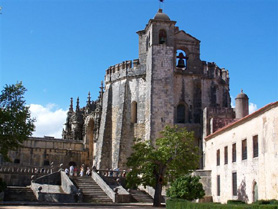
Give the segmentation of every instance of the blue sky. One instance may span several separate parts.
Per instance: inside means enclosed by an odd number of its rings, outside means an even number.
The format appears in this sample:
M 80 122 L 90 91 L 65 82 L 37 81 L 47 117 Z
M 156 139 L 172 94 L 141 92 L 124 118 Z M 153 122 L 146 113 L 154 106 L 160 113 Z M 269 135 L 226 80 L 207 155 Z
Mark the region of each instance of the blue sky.
M 101 81 L 104 79 L 105 71 L 108 67 L 126 60 L 132 60 L 138 58 L 138 36 L 135 32 L 144 29 L 149 19 L 153 18 L 159 7 L 159 0 L 0 0 L 1 11 L 0 18 L 0 79 L 1 89 L 6 84 L 12 84 L 22 80 L 28 91 L 25 97 L 28 105 L 37 105 L 37 114 L 46 113 L 42 124 L 56 126 L 63 122 L 71 97 L 75 100 L 79 95 L 81 105 L 85 105 L 88 92 L 90 91 L 93 99 L 97 98 Z M 201 41 L 201 59 L 210 62 L 215 62 L 219 67 L 228 69 L 230 74 L 230 94 L 234 99 L 242 88 L 249 97 L 249 101 L 259 108 L 271 102 L 277 101 L 278 93 L 278 1 L 274 0 L 164 0 L 163 11 L 173 20 L 177 21 L 177 26 Z M 54 121 L 51 117 L 60 118 L 57 124 L 48 124 L 46 120 Z M 55 133 L 43 128 L 51 134 Z

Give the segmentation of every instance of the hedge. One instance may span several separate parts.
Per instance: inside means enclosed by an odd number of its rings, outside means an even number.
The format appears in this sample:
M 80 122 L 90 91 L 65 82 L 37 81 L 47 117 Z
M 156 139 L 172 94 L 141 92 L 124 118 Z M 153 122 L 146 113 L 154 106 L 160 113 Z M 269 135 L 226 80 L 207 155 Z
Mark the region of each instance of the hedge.
M 207 203 L 195 203 L 180 199 L 168 199 L 166 203 L 166 208 L 169 209 L 278 209 L 278 205 L 269 205 L 251 204 L 227 204 Z

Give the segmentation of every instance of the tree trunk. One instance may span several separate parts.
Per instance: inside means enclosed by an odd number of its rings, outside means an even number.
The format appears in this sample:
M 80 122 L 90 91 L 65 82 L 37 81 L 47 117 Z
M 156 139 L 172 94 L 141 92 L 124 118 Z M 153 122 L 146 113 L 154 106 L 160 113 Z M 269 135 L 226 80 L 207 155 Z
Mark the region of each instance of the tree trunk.
M 155 193 L 154 195 L 153 206 L 157 207 L 161 206 L 161 201 L 162 197 L 161 192 L 162 194 L 162 182 L 160 180 L 161 176 L 160 178 L 159 174 L 156 178 Z

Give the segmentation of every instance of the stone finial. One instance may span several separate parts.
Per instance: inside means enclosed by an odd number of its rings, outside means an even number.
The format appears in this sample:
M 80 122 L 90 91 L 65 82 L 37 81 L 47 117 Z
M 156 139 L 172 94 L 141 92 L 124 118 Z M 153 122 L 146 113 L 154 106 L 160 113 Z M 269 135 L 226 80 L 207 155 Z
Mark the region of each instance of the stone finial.
M 77 111 L 79 111 L 79 97 L 77 97 L 76 110 Z
M 88 92 L 87 103 L 87 105 L 90 105 L 91 104 L 91 100 L 89 99 L 91 99 L 90 94 L 90 92 Z
M 73 112 L 73 98 L 70 99 L 70 104 L 69 111 L 72 112 Z
M 103 81 L 101 81 L 101 85 L 100 90 L 101 88 L 101 92 L 102 94 L 104 89 L 103 82 Z

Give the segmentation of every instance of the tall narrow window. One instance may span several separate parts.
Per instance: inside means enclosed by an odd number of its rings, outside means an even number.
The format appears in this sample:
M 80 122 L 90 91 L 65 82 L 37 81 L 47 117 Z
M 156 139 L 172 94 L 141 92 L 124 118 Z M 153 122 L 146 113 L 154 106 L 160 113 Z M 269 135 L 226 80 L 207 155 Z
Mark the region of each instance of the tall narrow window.
M 236 144 L 235 142 L 232 146 L 232 162 L 236 162 Z
M 220 164 L 220 150 L 218 149 L 216 154 L 217 162 L 217 166 L 221 165 Z
M 220 175 L 217 175 L 217 196 L 220 196 Z
M 224 162 L 226 164 L 228 164 L 228 146 L 226 146 L 224 150 L 224 157 L 225 155 Z
M 245 140 L 242 140 L 242 160 L 248 159 L 247 158 L 247 139 L 243 139 Z
M 159 32 L 159 44 L 163 44 L 166 43 L 167 37 L 166 31 L 163 29 L 162 28 Z
M 133 123 L 137 123 L 137 102 L 135 101 L 133 101 L 131 105 L 131 122 Z
M 235 172 L 233 173 L 232 174 L 232 188 L 233 196 L 237 196 L 237 173 Z
M 185 123 L 185 105 L 181 104 L 180 103 L 177 107 L 177 123 Z
M 256 136 L 253 136 L 253 155 L 254 159 L 256 156 L 257 158 L 259 153 L 258 140 L 258 135 L 254 135 Z

